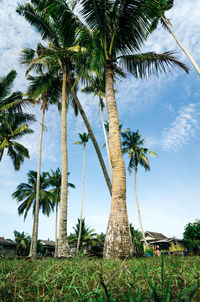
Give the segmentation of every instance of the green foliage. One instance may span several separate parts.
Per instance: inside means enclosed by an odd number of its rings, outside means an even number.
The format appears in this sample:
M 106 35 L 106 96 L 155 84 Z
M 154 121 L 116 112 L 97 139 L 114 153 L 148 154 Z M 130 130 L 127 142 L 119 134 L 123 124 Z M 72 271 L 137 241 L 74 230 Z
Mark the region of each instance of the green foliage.
M 121 301 L 129 301 L 140 302 L 145 301 L 170 302 L 180 301 L 190 302 L 199 300 L 199 293 L 197 289 L 200 278 L 200 263 L 198 257 L 181 257 L 172 256 L 164 258 L 155 257 L 122 261 L 118 260 L 114 261 L 81 258 L 77 259 L 60 261 L 55 259 L 38 260 L 29 262 L 25 260 L 12 260 L 0 259 L 0 300 L 7 302 L 20 300 L 25 301 L 97 301 L 101 302 L 108 301 L 116 302 Z M 102 279 L 107 288 L 107 296 L 101 282 Z
M 21 233 L 15 230 L 14 232 L 15 240 L 14 240 L 16 244 L 16 252 L 17 256 L 28 256 L 30 250 L 31 238 L 28 234 L 26 234 L 23 232 Z
M 123 140 L 122 145 L 123 149 L 123 153 L 128 153 L 130 159 L 128 169 L 130 173 L 134 167 L 135 168 L 137 172 L 138 164 L 140 164 L 143 168 L 144 166 L 145 171 L 149 171 L 150 167 L 147 155 L 146 156 L 147 153 L 152 156 L 157 156 L 157 154 L 152 151 L 148 149 L 143 147 L 143 145 L 145 141 L 146 140 L 142 139 L 140 134 L 138 129 L 136 132 L 129 131 L 124 133 L 121 133 Z
M 134 250 L 135 255 L 139 256 L 143 255 L 144 251 L 143 247 L 143 243 L 141 241 L 142 237 L 142 233 L 136 229 L 134 227 L 131 223 L 130 225 L 130 229 L 132 237 L 132 239 Z
M 94 229 L 93 229 L 89 226 L 86 225 L 85 220 L 83 217 L 82 221 L 82 225 L 80 241 L 80 249 L 82 249 L 83 245 L 95 245 L 95 239 L 97 234 L 96 234 Z M 71 233 L 68 237 L 69 243 L 73 244 L 77 243 L 79 231 L 80 225 L 80 220 L 78 217 L 78 221 L 75 227 L 73 227 L 75 233 Z
M 33 216 L 35 212 L 36 194 L 36 188 L 37 172 L 35 171 L 30 170 L 27 175 L 28 177 L 28 182 L 26 183 L 21 183 L 17 186 L 17 190 L 12 194 L 12 197 L 17 200 L 18 204 L 20 204 L 18 207 L 18 214 L 21 215 L 23 214 L 25 220 L 28 213 L 32 206 L 33 214 Z M 47 191 L 47 189 L 50 185 L 49 181 L 48 180 L 48 174 L 47 172 L 43 172 L 40 177 L 40 196 L 39 201 L 40 199 L 39 207 L 42 211 L 42 212 L 48 216 L 53 208 L 53 204 L 51 200 L 51 193 Z
M 14 83 L 15 77 L 16 79 L 17 74 L 15 70 L 11 70 L 6 76 L 0 78 L 0 113 L 3 112 L 10 110 L 8 111 L 21 111 L 22 109 L 22 93 L 19 91 L 18 91 L 11 93 L 12 88 Z
M 29 158 L 29 152 L 27 148 L 17 141 L 26 135 L 33 133 L 33 130 L 29 129 L 28 123 L 34 122 L 35 118 L 33 115 L 21 112 L 14 112 L 10 109 L 6 112 L 0 113 L 0 162 L 6 149 L 7 150 L 7 154 L 11 159 L 13 163 L 15 170 L 19 170 L 21 165 L 24 161 L 25 158 Z
M 189 223 L 185 226 L 185 230 L 183 234 L 184 240 L 188 246 L 193 248 L 195 253 L 198 253 L 200 256 L 200 220 L 198 219 L 193 223 Z
M 23 232 L 21 233 L 15 230 L 14 233 L 15 238 L 14 241 L 16 244 L 16 255 L 24 257 L 24 256 L 28 256 L 30 251 L 31 239 L 30 235 L 26 234 Z M 44 249 L 39 239 L 37 242 L 37 252 L 41 254 L 43 254 L 43 251 Z
M 147 248 L 146 250 L 145 248 L 145 252 L 146 256 L 148 252 L 149 253 L 151 257 L 152 256 L 155 256 L 155 250 L 154 252 L 153 248 Z

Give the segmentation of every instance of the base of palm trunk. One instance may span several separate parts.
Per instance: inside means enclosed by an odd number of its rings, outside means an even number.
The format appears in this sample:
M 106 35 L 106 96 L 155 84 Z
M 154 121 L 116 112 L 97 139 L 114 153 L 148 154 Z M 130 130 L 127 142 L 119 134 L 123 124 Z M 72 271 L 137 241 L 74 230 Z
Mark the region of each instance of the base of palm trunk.
M 109 221 L 106 234 L 103 256 L 108 259 L 113 259 L 113 260 L 117 258 L 123 259 L 130 258 L 133 256 L 133 249 L 131 241 L 129 226 L 130 225 L 125 226 L 119 223 L 109 220 Z
M 60 241 L 59 239 L 58 248 L 58 258 L 65 258 L 70 257 L 70 248 L 68 242 L 67 243 L 65 239 L 65 241 Z

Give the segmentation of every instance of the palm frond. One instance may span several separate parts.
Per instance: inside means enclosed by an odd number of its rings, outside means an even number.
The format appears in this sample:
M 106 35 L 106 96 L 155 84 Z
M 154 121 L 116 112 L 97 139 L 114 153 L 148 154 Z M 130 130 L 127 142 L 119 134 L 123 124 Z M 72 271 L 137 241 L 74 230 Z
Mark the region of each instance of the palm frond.
M 137 78 L 144 78 L 149 76 L 153 74 L 159 76 L 157 75 L 161 72 L 165 72 L 165 73 L 172 68 L 175 67 L 181 68 L 183 70 L 188 74 L 189 70 L 186 66 L 186 65 L 177 60 L 172 52 L 165 52 L 161 54 L 157 54 L 153 52 L 148 52 L 150 53 L 138 54 L 125 56 L 121 56 L 117 59 L 120 59 L 120 62 L 119 62 L 122 67 L 126 69 Z

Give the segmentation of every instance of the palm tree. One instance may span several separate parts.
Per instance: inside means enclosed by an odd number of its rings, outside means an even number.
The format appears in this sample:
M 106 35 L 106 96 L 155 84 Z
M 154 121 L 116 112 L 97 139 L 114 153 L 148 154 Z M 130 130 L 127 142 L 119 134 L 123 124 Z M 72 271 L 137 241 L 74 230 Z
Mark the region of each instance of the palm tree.
M 86 145 L 90 138 L 90 135 L 86 133 L 80 134 L 82 133 L 78 133 L 79 135 L 80 141 L 76 141 L 75 144 L 78 144 L 83 145 L 84 149 L 84 157 L 83 172 L 82 189 L 82 198 L 81 202 L 80 219 L 80 224 L 78 237 L 77 246 L 77 255 L 79 250 L 80 245 L 80 241 L 82 229 L 82 219 L 83 207 L 84 193 L 84 189 L 85 173 L 85 157 Z
M 27 72 L 33 68 L 40 69 L 42 65 L 48 66 L 49 61 L 53 62 L 55 69 L 59 68 L 59 72 L 62 77 L 62 97 L 61 120 L 61 137 L 62 159 L 62 177 L 60 211 L 59 231 L 58 254 L 59 257 L 67 257 L 69 253 L 69 245 L 67 241 L 67 188 L 68 178 L 67 133 L 67 106 L 69 102 L 70 88 L 71 78 L 73 75 L 74 69 L 72 57 L 83 49 L 76 44 L 77 29 L 79 27 L 79 20 L 74 15 L 64 0 L 58 1 L 54 7 L 55 1 L 33 1 L 17 7 L 17 12 L 22 15 L 40 32 L 43 39 L 49 41 L 48 46 L 45 46 L 38 44 L 36 52 L 29 49 L 24 49 L 24 58 L 23 63 L 28 63 L 29 67 Z
M 52 188 L 50 191 L 52 195 L 51 197 L 53 204 L 53 206 L 56 206 L 56 211 L 55 228 L 55 256 L 57 259 L 58 253 L 57 248 L 58 244 L 57 239 L 57 230 L 58 212 L 58 206 L 60 201 L 61 187 L 61 182 L 62 176 L 61 172 L 59 168 L 57 168 L 56 171 L 51 170 L 51 173 L 48 173 L 48 181 L 50 185 Z M 75 185 L 69 182 L 68 183 L 68 187 L 75 188 Z M 70 173 L 68 171 L 68 177 Z
M 77 77 L 75 82 L 74 77 L 78 70 L 82 72 L 82 70 L 88 60 L 85 58 L 86 54 L 86 48 L 82 46 L 82 42 L 80 39 L 84 38 L 86 42 L 90 33 L 72 12 L 64 0 L 56 1 L 50 0 L 37 2 L 32 0 L 24 5 L 18 6 L 17 11 L 20 15 L 22 15 L 40 32 L 43 39 L 49 41 L 48 48 L 40 44 L 38 46 L 39 51 L 37 57 L 35 51 L 31 49 L 25 49 L 22 62 L 29 65 L 28 70 L 29 72 L 32 68 L 41 69 L 41 65 L 49 65 L 49 58 L 53 59 L 54 65 L 58 63 L 63 80 L 62 95 L 62 102 L 65 103 L 69 96 L 70 90 L 89 133 L 97 154 L 110 193 L 111 195 L 111 182 L 102 156 L 97 142 L 85 113 L 76 93 L 76 87 L 80 78 L 80 73 Z M 64 249 L 66 234 L 66 229 L 64 226 L 66 218 L 64 212 L 67 211 L 66 202 L 62 201 L 61 206 L 63 214 L 61 215 L 62 227 L 60 243 L 65 251 L 63 255 L 67 253 L 68 247 L 66 245 Z M 64 129 L 64 122 L 66 115 L 66 108 L 62 103 L 62 141 L 66 141 L 66 125 Z M 63 147 L 62 155 L 64 161 L 67 158 L 65 148 Z M 61 199 L 65 201 L 67 192 L 63 190 Z M 63 173 L 63 183 L 67 182 L 67 173 Z M 66 167 L 63 166 L 61 170 L 66 171 Z M 68 165 L 63 163 L 64 166 Z
M 0 114 L 0 160 L 1 162 L 5 149 L 7 149 L 7 154 L 11 159 L 13 163 L 15 170 L 19 170 L 22 163 L 23 163 L 25 158 L 30 158 L 28 149 L 17 141 L 24 136 L 34 132 L 29 128 L 28 123 L 35 121 L 35 117 L 33 115 L 20 112 L 15 113 L 11 112 L 4 112 Z
M 32 206 L 33 213 L 33 217 L 35 213 L 36 203 L 36 190 L 37 176 L 37 172 L 35 171 L 30 170 L 27 175 L 28 177 L 28 182 L 26 183 L 21 183 L 17 186 L 17 190 L 12 194 L 12 197 L 17 200 L 18 204 L 20 204 L 18 208 L 18 214 L 20 215 L 24 214 L 24 219 L 26 219 L 28 213 Z M 40 187 L 39 206 L 39 210 L 41 209 L 43 213 L 49 217 L 50 213 L 53 209 L 53 204 L 51 200 L 51 193 L 47 191 L 47 189 L 50 185 L 48 181 L 48 174 L 47 172 L 43 172 L 40 176 Z M 34 218 L 33 223 L 33 227 L 31 245 L 33 245 L 33 238 L 35 230 L 35 228 L 39 228 L 35 225 L 37 222 Z M 31 246 L 30 251 L 30 257 L 31 255 L 31 251 L 34 249 Z
M 152 12 L 154 16 L 156 11 L 156 17 L 153 24 L 152 29 L 154 29 L 156 28 L 159 21 L 160 20 L 162 25 L 171 33 L 174 38 L 176 42 L 188 58 L 196 70 L 199 75 L 200 75 L 200 68 L 195 60 L 189 52 L 183 45 L 178 38 L 175 33 L 172 29 L 172 25 L 169 19 L 166 18 L 164 13 L 166 12 L 164 11 L 170 10 L 173 6 L 174 0 L 154 0 L 154 6 Z
M 60 81 L 59 77 L 55 77 L 55 75 L 51 73 L 44 74 L 40 70 L 40 75 L 34 77 L 29 75 L 28 79 L 30 83 L 28 89 L 27 95 L 32 98 L 38 98 L 42 100 L 41 110 L 42 110 L 41 128 L 40 132 L 39 147 L 38 163 L 37 172 L 36 196 L 36 203 L 34 219 L 35 219 L 35 226 L 38 226 L 34 230 L 34 232 L 30 254 L 35 259 L 37 252 L 38 228 L 39 212 L 40 178 L 41 167 L 42 149 L 42 143 L 44 127 L 44 121 L 45 113 L 48 108 L 48 103 L 55 103 L 59 104 L 60 92 L 61 92 L 60 85 Z
M 131 131 L 126 133 L 121 134 L 123 138 L 124 139 L 122 143 L 123 149 L 123 153 L 128 153 L 129 157 L 129 162 L 128 169 L 130 173 L 134 168 L 134 183 L 135 195 L 137 207 L 140 226 L 141 231 L 142 233 L 145 246 L 147 246 L 143 228 L 140 210 L 137 193 L 136 184 L 136 175 L 138 167 L 138 163 L 139 164 L 143 167 L 144 167 L 145 171 L 149 171 L 150 169 L 148 158 L 146 155 L 147 153 L 152 156 L 156 156 L 158 155 L 154 152 L 148 149 L 143 147 L 144 141 L 146 140 L 142 139 L 141 138 L 141 134 L 140 136 L 138 129 L 135 133 Z
M 84 217 L 82 220 L 82 224 L 80 240 L 80 249 L 82 249 L 83 243 L 89 244 L 92 243 L 97 235 L 95 232 L 95 230 L 89 226 L 86 225 Z M 70 234 L 69 237 L 69 241 L 70 243 L 74 243 L 78 241 L 78 237 L 80 232 L 80 220 L 78 217 L 78 221 L 75 227 L 73 227 L 75 234 Z
M 18 110 L 22 108 L 21 107 L 20 102 L 23 96 L 21 92 L 19 91 L 18 91 L 11 93 L 11 90 L 13 86 L 13 83 L 17 75 L 16 71 L 15 70 L 11 70 L 5 77 L 1 77 L 0 80 L 0 112 L 7 110 L 14 106 L 16 111 L 17 108 Z
M 151 25 L 151 21 L 146 5 L 150 2 L 147 0 L 139 0 L 135 1 L 129 0 L 125 1 L 97 0 L 82 0 L 81 5 L 82 9 L 81 12 L 87 25 L 91 28 L 93 35 L 93 46 L 92 53 L 93 57 L 91 60 L 93 69 L 99 73 L 105 72 L 106 86 L 106 98 L 109 126 L 109 138 L 111 162 L 113 170 L 112 179 L 112 191 L 111 210 L 106 235 L 104 250 L 104 257 L 114 259 L 117 257 L 123 258 L 130 257 L 132 252 L 132 245 L 126 205 L 126 179 L 125 168 L 121 146 L 119 127 L 119 121 L 114 89 L 114 80 L 116 76 L 116 68 L 118 65 L 122 67 L 124 72 L 127 71 L 131 73 L 136 77 L 144 78 L 152 74 L 158 74 L 160 70 L 164 72 L 172 66 L 177 66 L 188 72 L 186 66 L 178 61 L 171 52 L 166 52 L 162 54 L 157 54 L 153 52 L 142 54 L 138 53 L 150 30 Z

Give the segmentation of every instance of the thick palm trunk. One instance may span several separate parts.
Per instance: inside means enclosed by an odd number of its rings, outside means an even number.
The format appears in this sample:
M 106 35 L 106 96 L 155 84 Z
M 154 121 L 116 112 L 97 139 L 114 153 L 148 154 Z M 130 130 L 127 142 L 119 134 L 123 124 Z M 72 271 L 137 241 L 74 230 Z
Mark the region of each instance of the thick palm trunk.
M 138 199 L 136 185 L 136 167 L 134 164 L 134 185 L 135 195 L 137 207 L 139 221 L 140 227 L 142 234 L 145 245 L 145 249 L 147 246 L 147 244 L 145 236 L 143 227 L 142 222 L 140 210 Z
M 36 258 L 37 252 L 37 245 L 38 235 L 39 217 L 39 204 L 40 186 L 40 177 L 41 165 L 42 147 L 43 130 L 44 120 L 45 110 L 43 110 L 42 113 L 41 129 L 40 134 L 39 151 L 38 164 L 37 171 L 36 190 L 36 201 L 34 219 L 34 226 L 33 231 L 34 229 L 32 240 L 32 245 L 31 256 L 34 260 Z
M 57 228 L 58 214 L 58 204 L 56 201 L 56 212 L 55 227 L 55 255 L 54 255 L 56 259 L 58 255 L 58 247 L 57 232 Z
M 82 229 L 82 219 L 83 209 L 84 193 L 84 189 L 85 173 L 85 149 L 86 147 L 84 143 L 84 158 L 83 173 L 82 189 L 82 198 L 81 203 L 80 218 L 79 232 L 78 236 L 77 247 L 77 255 L 78 255 L 80 244 L 81 235 Z
M 67 151 L 67 122 L 66 113 L 67 97 L 66 86 L 67 80 L 66 69 L 64 66 L 63 71 L 63 75 L 62 96 L 62 102 L 61 123 L 61 135 L 62 163 L 62 172 L 61 191 L 60 212 L 59 227 L 59 231 L 58 252 L 58 257 L 67 257 L 69 254 L 69 245 L 67 239 L 67 200 L 68 196 L 67 192 L 68 176 L 68 172 Z
M 112 180 L 112 195 L 110 215 L 108 224 L 107 229 L 104 248 L 104 257 L 114 259 L 118 257 L 121 258 L 127 258 L 131 257 L 132 249 L 132 241 L 131 241 L 126 202 L 126 177 L 125 168 L 121 146 L 120 134 L 119 129 L 119 121 L 113 86 L 114 85 L 113 74 L 110 64 L 108 64 L 106 72 L 106 94 L 107 108 L 109 123 L 109 140 L 111 161 L 113 169 Z
M 177 36 L 175 34 L 170 25 L 169 21 L 162 15 L 161 14 L 161 18 L 165 24 L 172 35 L 179 46 L 183 51 L 190 61 L 196 70 L 199 75 L 200 75 L 200 68 L 194 59 L 191 55 L 179 40 Z
M 106 131 L 104 123 L 102 109 L 101 102 L 101 98 L 99 98 L 99 99 L 100 115 L 103 129 L 105 142 L 106 146 L 107 153 L 109 165 L 111 178 L 112 180 L 112 167 L 111 163 L 110 154 L 108 143 L 108 140 Z
M 112 185 L 106 168 L 102 155 L 95 137 L 91 127 L 87 118 L 80 102 L 74 90 L 72 90 L 73 97 L 78 107 L 80 113 L 84 122 L 88 132 L 92 141 L 98 157 L 103 173 L 109 190 L 111 196 L 112 192 Z

